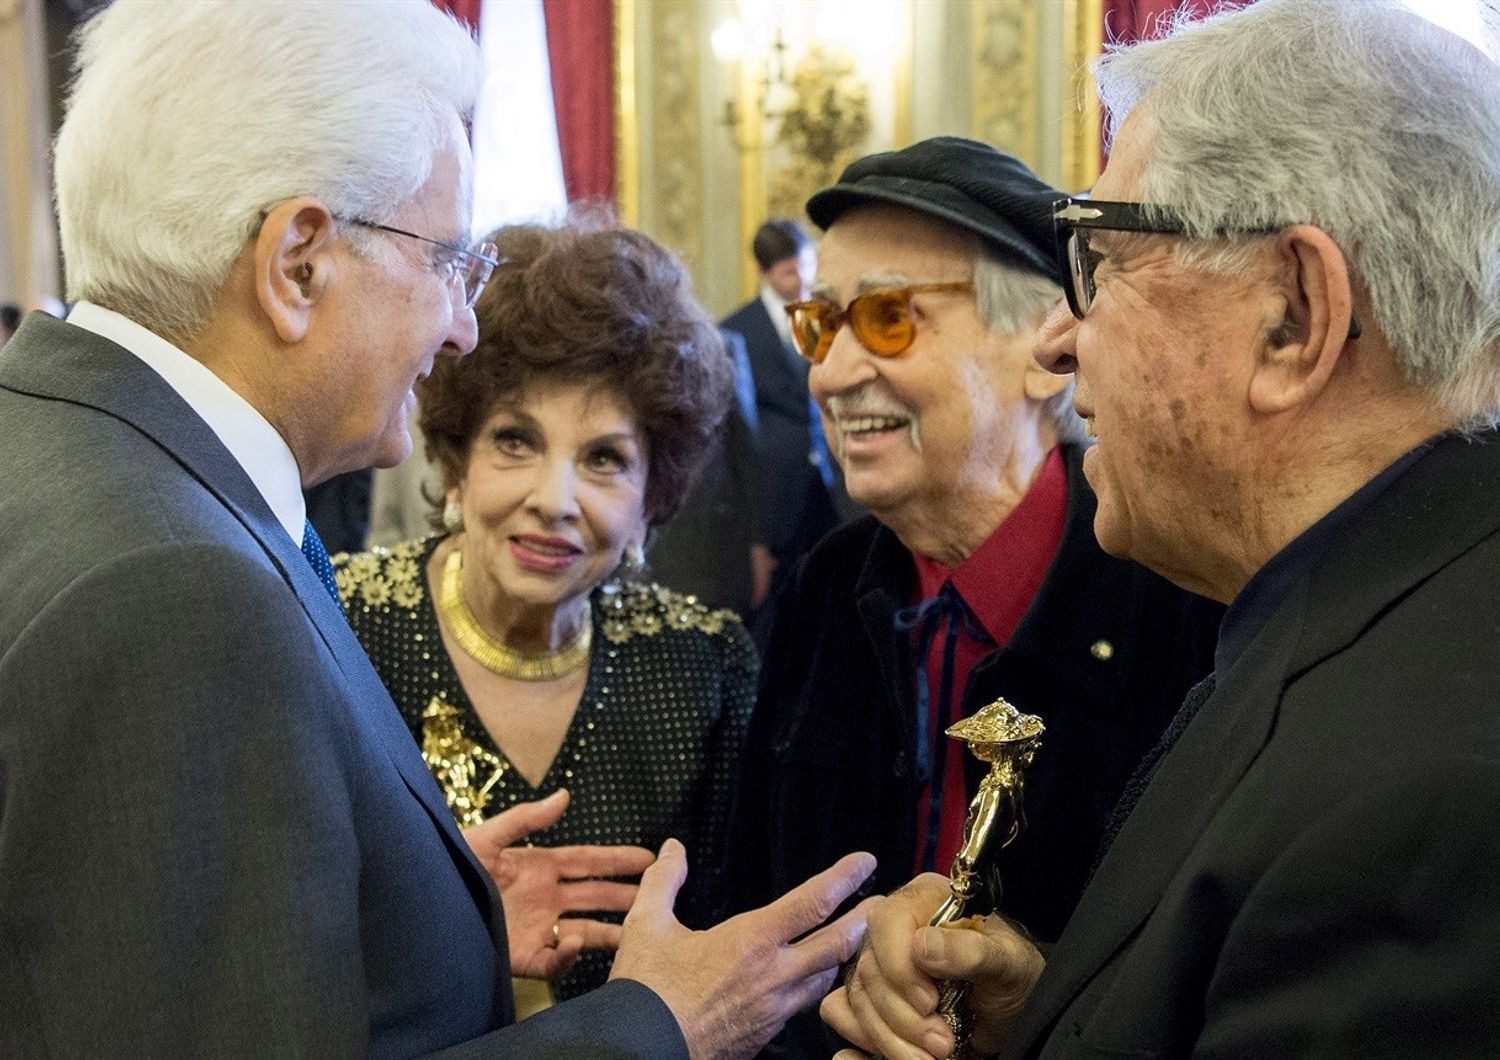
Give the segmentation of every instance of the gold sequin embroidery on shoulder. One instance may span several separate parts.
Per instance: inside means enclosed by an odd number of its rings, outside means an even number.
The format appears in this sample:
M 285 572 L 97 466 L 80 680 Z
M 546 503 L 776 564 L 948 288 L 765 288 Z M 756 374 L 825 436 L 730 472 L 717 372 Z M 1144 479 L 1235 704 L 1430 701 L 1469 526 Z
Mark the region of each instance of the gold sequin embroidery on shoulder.
M 484 821 L 492 790 L 508 769 L 508 763 L 469 738 L 460 725 L 461 710 L 434 694 L 423 714 L 421 749 L 422 758 L 443 789 L 448 806 L 462 828 Z
M 602 605 L 603 616 L 602 633 L 612 643 L 621 644 L 636 636 L 654 636 L 668 628 L 699 631 L 711 635 L 718 634 L 730 623 L 737 624 L 741 621 L 733 611 L 726 609 L 710 609 L 694 597 L 677 593 L 654 583 L 606 587 Z
M 389 604 L 408 609 L 419 607 L 424 595 L 424 581 L 417 561 L 426 542 L 419 540 L 403 543 L 392 548 L 378 547 L 369 551 L 352 555 L 342 554 L 334 558 L 335 580 L 341 603 L 347 608 L 359 604 L 369 607 L 378 607 Z

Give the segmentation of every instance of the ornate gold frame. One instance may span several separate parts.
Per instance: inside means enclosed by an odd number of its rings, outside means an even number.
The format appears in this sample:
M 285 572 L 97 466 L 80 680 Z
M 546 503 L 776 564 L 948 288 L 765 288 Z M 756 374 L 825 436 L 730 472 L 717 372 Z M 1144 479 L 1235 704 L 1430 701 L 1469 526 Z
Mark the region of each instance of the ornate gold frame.
M 703 114 L 703 6 L 690 0 L 615 0 L 616 196 L 622 222 L 646 228 L 698 269 L 707 237 L 703 228 L 710 213 L 718 247 L 728 235 L 719 226 L 735 218 L 740 266 L 731 271 L 745 296 L 753 293 L 759 277 L 745 249 L 767 212 L 770 194 L 764 130 L 755 122 L 742 122 L 740 150 L 733 162 L 737 211 L 719 221 L 718 197 L 731 189 L 707 189 L 703 179 L 709 151 L 716 162 L 724 145 L 701 139 L 718 125 Z M 1101 112 L 1088 78 L 1087 65 L 1103 50 L 1102 0 L 973 0 L 951 29 L 960 34 L 967 18 L 971 64 L 970 135 L 1034 161 L 1047 154 L 1062 185 L 1070 192 L 1088 188 L 1099 175 Z M 891 135 L 893 148 L 908 145 L 915 136 L 917 0 L 901 0 L 899 15 L 907 31 L 892 72 L 895 79 Z M 1076 107 L 1070 108 L 1060 126 L 1038 124 L 1043 71 L 1050 78 L 1065 78 Z M 729 87 L 741 114 L 757 107 L 759 90 L 751 64 L 742 64 Z M 1038 40 L 1039 24 L 1047 27 L 1048 41 Z M 648 163 L 652 173 L 649 186 L 642 180 Z M 1061 4 L 1060 16 L 1044 5 Z
M 1085 190 L 1094 183 L 1100 172 L 1102 119 L 1100 104 L 1087 65 L 1103 51 L 1103 0 L 1065 0 L 1065 25 L 1064 58 L 1071 73 L 1071 82 L 1077 103 L 1065 127 L 1062 148 L 1062 166 L 1064 189 L 1071 193 Z
M 975 137 L 1006 152 L 1034 162 L 1038 155 L 1036 120 L 1039 68 L 1037 41 L 1038 0 L 975 0 L 971 8 L 971 52 L 972 56 L 971 119 Z
M 614 66 L 615 92 L 616 199 L 622 223 L 632 227 L 639 227 L 641 214 L 640 191 L 639 123 L 636 92 L 636 0 L 614 0 L 615 61 Z

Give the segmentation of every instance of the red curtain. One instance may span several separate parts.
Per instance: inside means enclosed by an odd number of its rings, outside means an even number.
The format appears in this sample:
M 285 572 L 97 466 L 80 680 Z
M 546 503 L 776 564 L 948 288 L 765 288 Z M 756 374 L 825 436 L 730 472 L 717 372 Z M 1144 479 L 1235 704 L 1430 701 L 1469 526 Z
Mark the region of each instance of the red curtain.
M 1221 0 L 1103 0 L 1103 39 L 1107 48 L 1111 44 L 1129 44 L 1163 35 L 1180 12 L 1195 18 L 1203 17 L 1222 5 Z M 1100 156 L 1101 169 L 1108 161 L 1108 147 L 1101 135 Z M 1241 6 L 1254 0 L 1232 0 L 1232 6 Z M 1107 115 L 1103 127 L 1108 128 Z
M 471 32 L 476 32 L 479 24 L 482 0 L 432 0 L 435 6 L 447 12 L 468 26 Z
M 1194 17 L 1203 17 L 1215 7 L 1214 0 L 1104 0 L 1104 42 L 1126 44 L 1159 36 L 1178 12 L 1185 12 Z
M 586 199 L 613 200 L 615 187 L 613 0 L 543 0 L 546 30 L 558 134 L 566 194 L 570 202 Z

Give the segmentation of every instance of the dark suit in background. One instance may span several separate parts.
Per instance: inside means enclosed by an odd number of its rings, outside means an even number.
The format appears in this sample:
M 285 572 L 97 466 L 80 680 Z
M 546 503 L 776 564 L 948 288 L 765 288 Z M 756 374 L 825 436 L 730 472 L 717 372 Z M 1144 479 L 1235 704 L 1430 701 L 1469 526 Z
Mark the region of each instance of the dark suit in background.
M 646 556 L 653 579 L 677 591 L 695 596 L 711 607 L 731 609 L 745 617 L 751 610 L 752 583 L 750 548 L 761 539 L 759 527 L 765 487 L 757 451 L 759 426 L 754 384 L 744 339 L 738 333 L 721 329 L 727 352 L 734 365 L 735 398 L 728 411 L 717 450 L 675 517 L 659 529 Z
M 759 296 L 723 320 L 720 327 L 744 336 L 752 376 L 759 422 L 758 451 L 765 491 L 759 532 L 779 564 L 769 602 L 754 619 L 753 630 L 762 647 L 768 636 L 776 599 L 798 560 L 831 529 L 861 512 L 843 489 L 842 476 L 829 454 L 820 421 L 808 391 L 809 364 L 783 341 Z
M 639 984 L 618 983 L 506 1031 L 513 1017 L 503 922 L 490 878 L 472 857 L 405 727 L 338 608 L 242 469 L 209 428 L 159 376 L 126 350 L 76 327 L 33 313 L 0 359 L 0 576 L 8 594 L 0 629 L 0 1056 L 412 1056 L 456 1045 L 450 1056 L 657 1056 L 681 1049 L 681 1035 L 663 1003 Z
M 303 491 L 308 517 L 330 554 L 362 551 L 370 524 L 373 469 L 365 468 L 341 474 Z

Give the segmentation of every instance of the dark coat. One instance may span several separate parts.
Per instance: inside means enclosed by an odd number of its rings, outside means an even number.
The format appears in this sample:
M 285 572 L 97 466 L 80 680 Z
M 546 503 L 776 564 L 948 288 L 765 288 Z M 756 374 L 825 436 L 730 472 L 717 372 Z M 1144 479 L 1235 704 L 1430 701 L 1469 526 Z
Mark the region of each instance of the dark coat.
M 239 464 L 178 394 L 131 352 L 79 328 L 34 313 L 0 358 L 0 574 L 8 591 L 0 632 L 0 1055 L 17 1058 L 119 1054 L 166 1056 L 413 1056 L 452 1046 L 448 1056 L 686 1056 L 679 1030 L 660 999 L 639 984 L 615 984 L 514 1027 L 504 918 L 490 879 L 471 854 L 404 724 L 339 609 Z
M 916 806 L 928 779 L 916 771 L 916 695 L 909 634 L 895 634 L 894 613 L 911 603 L 917 576 L 911 555 L 890 531 L 868 516 L 835 531 L 810 553 L 784 599 L 765 662 L 747 750 L 736 829 L 742 860 L 737 872 L 744 907 L 768 900 L 851 850 L 869 850 L 880 860 L 869 891 L 889 892 L 913 876 Z M 1005 911 L 1043 939 L 1056 939 L 1080 895 L 1105 822 L 1138 760 L 1155 744 L 1190 686 L 1209 671 L 1222 608 L 1171 585 L 1138 565 L 1105 556 L 1094 539 L 1094 496 L 1083 478 L 1081 450 L 1067 447 L 1068 512 L 1058 556 L 1010 643 L 978 663 L 962 698 L 965 716 L 1001 696 L 1044 721 L 1048 730 L 1026 781 L 1026 830 L 1004 855 Z M 971 794 L 985 768 L 971 759 Z
M 909 552 L 890 531 L 868 516 L 834 532 L 809 555 L 785 599 L 763 668 L 761 689 L 749 739 L 736 828 L 741 906 L 762 903 L 852 850 L 869 850 L 880 862 L 867 891 L 886 893 L 911 878 L 914 866 L 916 807 L 928 779 L 917 770 L 915 672 L 907 634 L 896 633 L 892 616 L 912 601 L 917 575 Z M 980 661 L 963 693 L 965 716 L 1001 695 L 1048 726 L 1026 784 L 1027 828 L 1002 859 L 1006 911 L 1042 938 L 1056 938 L 1081 892 L 1108 814 L 1141 755 L 1152 747 L 1189 687 L 1209 671 L 1221 607 L 1177 589 L 1140 566 L 1105 556 L 1092 537 L 1094 499 L 1082 476 L 1080 450 L 1066 448 L 1068 507 L 1063 540 L 1037 597 L 1008 644 Z M 971 761 L 970 789 L 984 769 Z
M 832 533 L 807 557 L 780 605 L 750 731 L 736 819 L 733 870 L 740 908 L 762 904 L 851 851 L 870 850 L 880 864 L 859 894 L 889 893 L 914 875 L 916 811 L 928 778 L 917 770 L 915 672 L 908 634 L 895 633 L 894 613 L 911 603 L 918 581 L 911 554 L 887 528 L 867 516 Z M 1210 670 L 1221 606 L 1178 589 L 1136 564 L 1110 558 L 1099 549 L 1091 530 L 1096 502 L 1081 472 L 1082 450 L 1065 446 L 1068 502 L 1062 542 L 1035 600 L 1007 645 L 984 658 L 973 670 L 961 704 L 966 716 L 1001 695 L 1048 726 L 1025 785 L 1026 828 L 1000 859 L 1005 911 L 1043 940 L 1057 937 L 1083 889 L 1104 826 L 1124 784 L 1176 711 L 1187 689 Z M 814 1012 L 795 1018 L 773 1048 L 775 1056 L 827 1057 L 831 1046 Z M 985 767 L 969 760 L 968 787 L 974 792 Z
M 1500 827 L 1500 437 L 1487 431 L 1476 445 L 1456 437 L 1437 443 L 1334 535 L 1322 558 L 1293 583 L 1265 626 L 1226 674 L 1158 769 L 1089 886 L 1019 1023 L 1011 1051 L 1048 1057 L 1494 1056 L 1500 1041 Z

